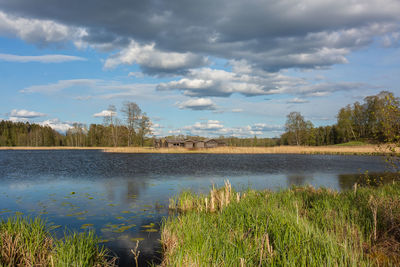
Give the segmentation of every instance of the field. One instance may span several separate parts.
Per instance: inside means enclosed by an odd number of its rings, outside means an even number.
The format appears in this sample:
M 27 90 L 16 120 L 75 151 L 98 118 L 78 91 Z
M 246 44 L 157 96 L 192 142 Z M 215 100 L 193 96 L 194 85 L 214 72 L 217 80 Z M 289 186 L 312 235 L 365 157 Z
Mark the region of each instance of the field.
M 372 266 L 400 266 L 400 184 L 395 183 L 380 187 L 357 188 L 341 193 L 327 189 L 316 189 L 312 187 L 295 187 L 279 192 L 249 190 L 241 194 L 234 191 L 228 182 L 224 188 L 211 190 L 209 195 L 198 196 L 187 191 L 170 201 L 170 209 L 179 215 L 171 216 L 163 222 L 161 238 L 163 249 L 163 266 Z

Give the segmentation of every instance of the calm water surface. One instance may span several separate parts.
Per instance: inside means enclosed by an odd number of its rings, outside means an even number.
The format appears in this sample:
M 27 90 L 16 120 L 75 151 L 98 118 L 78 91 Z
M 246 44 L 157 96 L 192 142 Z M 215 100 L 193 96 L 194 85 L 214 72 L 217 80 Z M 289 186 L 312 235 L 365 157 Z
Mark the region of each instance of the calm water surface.
M 142 265 L 151 260 L 156 262 L 159 257 L 159 224 L 162 218 L 168 215 L 168 199 L 184 189 L 191 189 L 196 192 L 207 192 L 211 184 L 222 185 L 225 179 L 229 180 L 238 191 L 249 187 L 260 189 L 268 188 L 274 190 L 295 185 L 309 184 L 341 190 L 350 188 L 363 172 L 380 173 L 386 171 L 387 167 L 381 157 L 369 156 L 305 155 L 285 155 L 281 154 L 261 155 L 173 154 L 119 154 L 103 153 L 98 151 L 51 150 L 47 151 L 0 151 L 0 218 L 21 214 L 33 216 L 39 215 L 60 226 L 58 234 L 62 234 L 64 227 L 72 230 L 83 231 L 94 229 L 105 245 L 120 257 L 119 264 L 123 266 L 134 264 L 129 251 L 139 239 Z

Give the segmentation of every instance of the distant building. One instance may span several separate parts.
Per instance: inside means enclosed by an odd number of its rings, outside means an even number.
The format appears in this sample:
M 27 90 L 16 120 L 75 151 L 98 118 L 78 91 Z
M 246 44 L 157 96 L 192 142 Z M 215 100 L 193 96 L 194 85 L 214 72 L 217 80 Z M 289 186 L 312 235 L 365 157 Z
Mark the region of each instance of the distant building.
M 213 148 L 223 146 L 227 145 L 223 141 L 215 139 L 197 140 L 185 139 L 187 140 L 181 140 L 161 139 L 156 139 L 153 145 L 157 148 L 172 148 L 176 147 L 189 148 Z

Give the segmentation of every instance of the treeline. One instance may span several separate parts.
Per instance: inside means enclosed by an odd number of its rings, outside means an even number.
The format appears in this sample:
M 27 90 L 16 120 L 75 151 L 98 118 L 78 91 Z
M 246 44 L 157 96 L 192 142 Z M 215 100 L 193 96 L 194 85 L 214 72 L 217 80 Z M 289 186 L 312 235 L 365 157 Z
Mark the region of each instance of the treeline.
M 151 132 L 151 123 L 149 118 L 139 107 L 135 102 L 125 102 L 120 110 L 123 116 L 122 119 L 118 118 L 116 107 L 111 104 L 105 112 L 103 124 L 92 124 L 88 127 L 87 125 L 79 123 L 74 123 L 72 128 L 68 129 L 65 135 L 59 133 L 48 126 L 43 126 L 39 124 L 7 121 L 0 121 L 0 146 L 62 146 L 85 147 L 131 146 L 153 146 L 153 139 L 147 137 Z
M 135 146 L 153 146 L 153 140 L 146 137 L 151 134 L 151 122 L 148 116 L 140 108 L 135 102 L 124 102 L 120 111 L 122 114 L 122 119 L 117 116 L 117 108 L 111 104 L 105 112 L 103 124 L 92 124 L 88 127 L 84 124 L 75 123 L 72 128 L 66 132 L 65 141 L 65 146 L 84 147 Z
M 280 142 L 281 145 L 308 145 L 312 146 L 329 145 L 344 143 L 352 141 L 362 141 L 371 143 L 394 142 L 400 140 L 400 106 L 399 98 L 395 97 L 392 92 L 383 91 L 376 95 L 365 97 L 363 103 L 356 102 L 340 109 L 337 115 L 337 123 L 333 125 L 329 126 L 314 127 L 311 121 L 306 121 L 302 115 L 298 112 L 292 112 L 287 116 L 287 120 L 285 126 L 285 133 L 281 135 Z
M 4 121 L 0 121 L 0 146 L 60 146 L 64 145 L 64 139 L 65 137 L 48 126 L 42 126 L 37 124 L 33 124 L 20 122 Z

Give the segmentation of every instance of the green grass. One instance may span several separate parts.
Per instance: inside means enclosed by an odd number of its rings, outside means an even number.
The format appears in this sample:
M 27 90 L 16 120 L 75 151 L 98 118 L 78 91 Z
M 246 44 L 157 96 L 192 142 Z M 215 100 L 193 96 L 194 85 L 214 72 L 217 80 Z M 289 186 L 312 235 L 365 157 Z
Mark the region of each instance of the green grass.
M 163 266 L 170 266 L 349 266 L 365 266 L 384 265 L 395 266 L 400 264 L 400 185 L 396 183 L 375 188 L 360 188 L 340 193 L 327 189 L 315 189 L 311 187 L 299 187 L 277 192 L 249 190 L 238 199 L 233 192 L 229 204 L 212 212 L 205 208 L 203 199 L 210 198 L 212 194 L 200 197 L 192 202 L 191 208 L 163 221 L 161 237 L 163 248 Z M 178 197 L 170 208 L 180 211 Z M 184 199 L 195 199 L 192 194 L 184 192 Z M 215 191 L 224 191 L 227 189 L 219 189 Z
M 361 141 L 352 141 L 348 142 L 339 144 L 336 144 L 336 146 L 360 146 L 369 145 L 369 143 Z
M 73 233 L 65 234 L 64 238 L 58 239 L 53 236 L 52 232 L 56 227 L 49 226 L 43 219 L 39 218 L 32 219 L 30 218 L 17 216 L 0 221 L 0 266 L 114 266 L 115 259 L 107 255 L 107 250 L 98 246 L 98 240 L 92 231 L 81 233 Z

